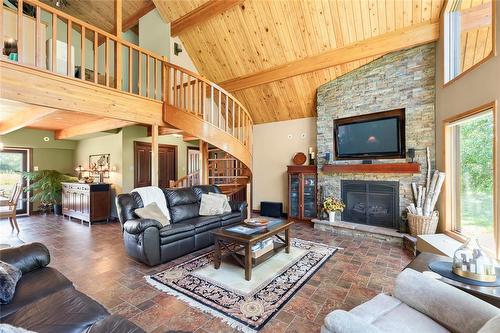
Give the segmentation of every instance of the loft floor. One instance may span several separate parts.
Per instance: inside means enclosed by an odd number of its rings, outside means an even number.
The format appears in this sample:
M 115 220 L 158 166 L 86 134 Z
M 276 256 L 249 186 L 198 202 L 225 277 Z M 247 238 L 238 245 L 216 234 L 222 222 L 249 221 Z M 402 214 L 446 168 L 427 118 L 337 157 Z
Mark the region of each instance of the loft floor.
M 51 266 L 55 267 L 72 280 L 78 289 L 100 302 L 112 312 L 125 316 L 149 332 L 167 332 L 171 330 L 180 330 L 198 332 L 234 332 L 234 330 L 213 316 L 205 314 L 170 296 L 160 292 L 145 283 L 144 276 L 163 270 L 174 262 L 151 268 L 136 262 L 126 256 L 118 223 L 94 224 L 91 229 L 76 222 L 53 216 L 34 216 L 17 219 L 21 230 L 18 237 L 11 233 L 11 228 L 7 220 L 0 220 L 0 243 L 42 242 L 51 250 Z M 338 308 L 348 310 L 382 292 L 392 292 L 395 277 L 411 259 L 409 254 L 400 247 L 388 242 L 344 236 L 334 236 L 328 233 L 314 230 L 309 226 L 296 223 L 291 236 L 328 244 L 344 248 L 331 257 L 325 264 L 299 291 L 266 326 L 261 332 L 318 332 L 325 316 L 331 311 Z

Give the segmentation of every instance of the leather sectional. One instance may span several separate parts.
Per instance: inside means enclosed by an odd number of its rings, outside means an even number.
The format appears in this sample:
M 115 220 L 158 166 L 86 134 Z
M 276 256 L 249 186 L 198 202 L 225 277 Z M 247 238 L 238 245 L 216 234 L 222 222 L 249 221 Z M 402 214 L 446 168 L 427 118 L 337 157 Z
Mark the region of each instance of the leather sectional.
M 117 315 L 111 315 L 103 306 L 84 294 L 76 290 L 71 281 L 56 269 L 47 266 L 50 261 L 50 255 L 48 250 L 42 243 L 29 243 L 18 247 L 2 249 L 0 251 L 0 260 L 15 266 L 22 271 L 22 276 L 17 285 L 13 300 L 8 304 L 0 304 L 0 322 L 40 333 L 110 333 L 144 333 L 142 329 L 129 321 Z
M 146 219 L 141 219 L 134 213 L 135 209 L 143 207 L 143 203 L 139 194 L 135 192 L 118 195 L 117 200 L 118 215 L 123 227 L 123 236 L 126 250 L 128 255 L 145 264 L 152 266 L 167 262 L 194 251 L 213 245 L 213 237 L 211 232 L 215 229 L 241 222 L 247 217 L 247 202 L 229 202 L 233 211 L 221 215 L 209 216 L 199 216 L 199 208 L 202 195 L 210 192 L 221 193 L 220 189 L 214 185 L 201 185 L 187 188 L 169 189 L 163 189 L 165 195 L 171 219 L 171 224 L 164 227 L 156 220 Z

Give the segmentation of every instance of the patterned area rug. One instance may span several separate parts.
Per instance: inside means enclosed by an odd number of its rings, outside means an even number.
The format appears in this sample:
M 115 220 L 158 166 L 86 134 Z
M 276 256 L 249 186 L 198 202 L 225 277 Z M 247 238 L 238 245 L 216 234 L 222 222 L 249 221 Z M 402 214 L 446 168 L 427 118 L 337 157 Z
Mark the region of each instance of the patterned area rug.
M 245 332 L 251 333 L 260 330 L 266 323 L 307 281 L 335 252 L 336 248 L 295 238 L 291 240 L 292 246 L 289 255 L 282 251 L 254 268 L 252 274 L 252 281 L 245 281 L 244 276 L 244 269 L 236 265 L 229 260 L 223 262 L 218 270 L 213 269 L 213 251 L 204 254 L 151 276 L 147 276 L 146 280 L 155 287 L 186 302 L 190 305 L 220 318 L 231 326 Z

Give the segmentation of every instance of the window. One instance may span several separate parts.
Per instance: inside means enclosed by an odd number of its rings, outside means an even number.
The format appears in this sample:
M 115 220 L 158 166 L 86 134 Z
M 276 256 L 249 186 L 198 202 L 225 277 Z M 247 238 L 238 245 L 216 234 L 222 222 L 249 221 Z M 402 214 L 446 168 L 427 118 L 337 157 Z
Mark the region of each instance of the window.
M 481 0 L 477 1 L 467 0 L 450 0 L 447 3 L 443 17 L 444 35 L 444 82 L 446 83 L 466 72 L 493 54 L 494 46 L 494 25 L 493 12 L 494 1 L 488 0 Z
M 487 108 L 456 120 L 446 123 L 446 171 L 447 175 L 446 198 L 446 218 L 449 231 L 465 237 L 477 237 L 482 247 L 496 254 L 495 240 L 495 201 L 494 194 L 495 178 L 494 170 L 495 166 L 494 149 L 494 108 Z

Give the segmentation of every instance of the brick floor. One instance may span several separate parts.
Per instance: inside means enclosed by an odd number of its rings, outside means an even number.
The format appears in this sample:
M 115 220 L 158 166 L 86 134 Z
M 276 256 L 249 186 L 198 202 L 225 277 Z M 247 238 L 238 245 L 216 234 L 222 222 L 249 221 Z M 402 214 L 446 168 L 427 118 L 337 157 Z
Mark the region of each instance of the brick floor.
M 100 302 L 113 313 L 118 313 L 132 320 L 147 331 L 156 333 L 177 330 L 199 332 L 235 332 L 218 318 L 205 314 L 186 304 L 147 285 L 143 276 L 158 272 L 186 258 L 181 258 L 170 263 L 151 268 L 126 257 L 118 223 L 96 224 L 90 229 L 74 221 L 52 216 L 34 216 L 17 220 L 21 230 L 18 237 L 13 233 L 7 220 L 0 221 L 0 243 L 43 242 L 51 251 L 51 264 L 72 280 L 78 289 Z M 325 316 L 334 309 L 350 309 L 382 292 L 391 293 L 395 277 L 411 261 L 411 255 L 400 247 L 385 242 L 362 238 L 338 237 L 328 233 L 315 231 L 309 225 L 297 224 L 293 228 L 293 237 L 319 242 L 343 248 L 331 257 L 301 289 L 268 323 L 261 332 L 318 332 Z M 190 256 L 198 255 L 201 251 Z

